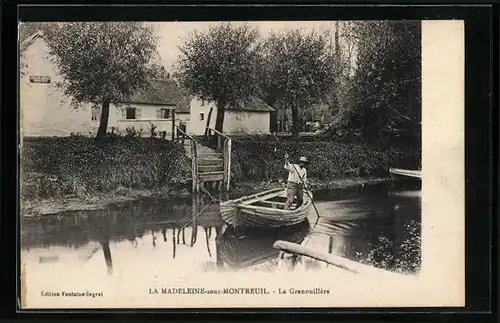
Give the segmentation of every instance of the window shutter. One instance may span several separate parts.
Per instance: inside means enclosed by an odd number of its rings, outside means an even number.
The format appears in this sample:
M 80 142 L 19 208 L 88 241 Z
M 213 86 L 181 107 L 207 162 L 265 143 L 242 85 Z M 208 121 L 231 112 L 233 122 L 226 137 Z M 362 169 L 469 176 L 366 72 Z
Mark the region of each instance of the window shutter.
M 134 109 L 136 110 L 136 119 L 140 119 L 141 117 L 141 110 L 143 109 L 139 108 Z
M 156 116 L 158 119 L 162 118 L 162 110 L 160 109 L 156 109 Z
M 122 107 L 121 109 L 122 113 L 122 118 L 125 119 L 126 119 L 127 113 L 127 109 L 126 107 Z

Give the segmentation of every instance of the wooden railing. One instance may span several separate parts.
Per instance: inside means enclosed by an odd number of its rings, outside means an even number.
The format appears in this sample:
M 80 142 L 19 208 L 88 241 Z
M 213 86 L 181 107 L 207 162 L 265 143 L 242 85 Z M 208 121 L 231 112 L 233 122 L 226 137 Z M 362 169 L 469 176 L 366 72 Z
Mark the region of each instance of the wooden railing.
M 231 162 L 231 138 L 228 136 L 212 128 L 208 127 L 207 126 L 206 131 L 207 136 L 205 141 L 207 142 L 209 147 L 214 149 L 218 152 L 222 153 L 223 157 L 224 175 L 224 188 L 229 191 L 230 184 Z
M 186 139 L 189 139 L 193 141 L 194 143 L 195 139 L 193 136 L 192 136 L 188 134 L 181 128 L 175 124 L 174 125 L 175 132 L 175 136 L 173 136 L 173 142 L 176 143 L 184 145 Z
M 186 138 L 190 139 L 191 141 L 190 147 L 191 151 L 191 157 L 192 165 L 191 163 L 192 179 L 192 191 L 195 192 L 198 186 L 197 179 L 198 172 L 197 155 L 197 151 L 196 140 L 176 125 L 173 126 L 177 129 L 176 134 L 177 134 L 175 137 L 174 142 L 184 145 Z
M 191 164 L 192 178 L 192 186 L 193 192 L 197 192 L 199 187 L 198 178 L 198 166 L 197 143 L 199 143 L 213 149 L 217 152 L 222 154 L 223 160 L 223 190 L 228 191 L 230 186 L 231 162 L 231 138 L 228 136 L 214 129 L 207 127 L 207 135 L 203 137 L 194 137 L 188 134 L 182 129 L 177 124 L 173 123 L 172 133 L 176 133 L 172 138 L 173 142 L 184 146 L 185 140 L 191 140 L 190 150 L 192 165 Z

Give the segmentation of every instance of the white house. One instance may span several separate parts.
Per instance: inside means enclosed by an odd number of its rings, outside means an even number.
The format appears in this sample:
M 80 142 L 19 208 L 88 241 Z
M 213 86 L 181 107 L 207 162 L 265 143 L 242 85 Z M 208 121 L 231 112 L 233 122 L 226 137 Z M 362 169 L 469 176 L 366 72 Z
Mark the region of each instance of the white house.
M 223 129 L 224 133 L 231 134 L 266 134 L 270 133 L 271 113 L 275 110 L 258 98 L 254 98 L 238 107 L 226 107 L 225 111 Z M 193 96 L 185 96 L 179 103 L 176 109 L 176 116 L 183 124 L 188 134 L 199 135 L 204 134 L 211 107 L 213 112 L 210 117 L 210 127 L 214 129 L 217 116 L 217 109 L 214 103 L 201 100 Z
M 20 48 L 21 59 L 20 88 L 20 119 L 22 136 L 67 136 L 72 133 L 95 134 L 99 126 L 101 110 L 100 106 L 93 106 L 89 104 L 80 104 L 75 107 L 71 106 L 71 98 L 65 95 L 55 84 L 61 80 L 56 67 L 50 60 L 48 47 L 41 32 L 37 32 L 21 43 Z M 192 96 L 183 96 L 181 90 L 174 79 L 152 80 L 146 90 L 139 91 L 127 102 L 111 103 L 107 130 L 124 133 L 128 127 L 138 131 L 142 130 L 143 136 L 149 136 L 152 125 L 156 126 L 156 132 L 165 131 L 169 138 L 171 134 L 173 110 L 175 109 L 175 118 L 181 121 L 180 125 L 190 134 L 199 135 L 204 134 L 210 107 L 214 107 L 210 120 L 210 127 L 214 128 L 218 110 L 212 102 L 204 102 Z M 270 115 L 274 110 L 259 99 L 253 99 L 246 104 L 239 107 L 226 107 L 223 129 L 226 134 L 264 134 L 270 132 Z
M 48 47 L 44 40 L 42 32 L 37 32 L 23 42 L 20 46 L 21 59 L 20 88 L 20 121 L 22 136 L 66 136 L 72 133 L 80 133 L 87 134 L 96 132 L 98 128 L 100 119 L 101 107 L 88 104 L 81 104 L 75 107 L 71 106 L 71 98 L 67 96 L 54 85 L 62 79 L 57 72 L 57 68 L 50 60 Z M 157 126 L 156 131 L 166 131 L 169 136 L 172 130 L 172 112 L 182 98 L 176 82 L 172 79 L 152 80 L 146 90 L 138 91 L 129 102 L 115 103 L 111 104 L 108 125 L 108 131 L 124 132 L 128 128 L 133 128 L 139 132 L 141 128 L 144 136 L 148 136 L 152 125 Z

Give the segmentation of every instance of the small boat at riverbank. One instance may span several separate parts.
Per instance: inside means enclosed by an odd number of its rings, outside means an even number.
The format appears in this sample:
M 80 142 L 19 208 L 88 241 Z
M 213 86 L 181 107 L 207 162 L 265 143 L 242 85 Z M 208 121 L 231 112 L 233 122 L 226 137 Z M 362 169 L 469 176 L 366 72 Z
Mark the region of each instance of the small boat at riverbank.
M 416 170 L 411 170 L 394 168 L 390 168 L 389 171 L 390 175 L 393 180 L 405 180 L 420 181 L 422 177 L 421 172 L 422 171 Z
M 301 223 L 307 218 L 312 202 L 312 192 L 304 192 L 303 204 L 299 207 L 294 209 L 295 201 L 290 210 L 284 210 L 286 199 L 286 189 L 279 188 L 232 200 L 220 203 L 221 218 L 229 225 L 233 227 L 275 228 L 295 225 Z

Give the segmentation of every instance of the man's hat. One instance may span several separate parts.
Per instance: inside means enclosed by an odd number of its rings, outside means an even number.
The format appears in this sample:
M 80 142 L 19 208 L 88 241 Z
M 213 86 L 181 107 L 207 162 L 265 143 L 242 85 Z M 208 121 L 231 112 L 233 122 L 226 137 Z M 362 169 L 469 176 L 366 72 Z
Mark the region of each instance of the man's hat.
M 302 162 L 307 163 L 307 158 L 303 156 L 299 158 L 299 162 Z

